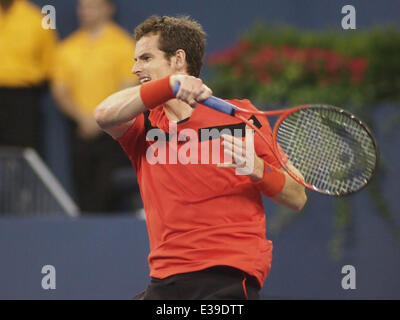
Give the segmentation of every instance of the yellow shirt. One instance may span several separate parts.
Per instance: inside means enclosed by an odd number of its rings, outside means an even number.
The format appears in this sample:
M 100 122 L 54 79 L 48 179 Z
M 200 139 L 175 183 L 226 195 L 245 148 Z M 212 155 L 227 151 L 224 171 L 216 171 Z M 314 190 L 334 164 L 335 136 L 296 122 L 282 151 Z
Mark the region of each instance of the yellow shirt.
M 127 32 L 115 24 L 110 22 L 104 28 L 101 35 L 95 39 L 90 39 L 88 33 L 82 30 L 78 30 L 61 43 L 57 51 L 56 60 L 53 78 L 54 82 L 66 85 L 71 95 L 72 100 L 81 111 L 91 115 L 97 105 L 109 95 L 121 89 L 125 82 L 135 83 L 138 78 L 131 73 L 134 62 L 133 58 L 134 52 L 134 44 L 133 40 Z
M 36 85 L 47 79 L 51 70 L 53 56 L 57 39 L 57 35 L 54 30 L 42 28 L 42 20 L 44 16 L 36 6 L 24 0 L 15 0 L 11 7 L 5 12 L 0 8 L 0 87 L 22 87 Z

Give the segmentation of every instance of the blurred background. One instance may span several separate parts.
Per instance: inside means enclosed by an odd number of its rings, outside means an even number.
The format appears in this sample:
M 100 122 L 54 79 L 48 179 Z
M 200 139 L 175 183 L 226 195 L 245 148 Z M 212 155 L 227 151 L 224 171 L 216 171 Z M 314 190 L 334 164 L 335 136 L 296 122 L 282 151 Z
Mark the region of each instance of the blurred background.
M 99 130 L 91 115 L 96 105 L 112 92 L 137 84 L 137 79 L 132 74 L 134 44 L 130 37 L 135 26 L 152 14 L 165 15 L 187 14 L 201 23 L 207 34 L 207 47 L 202 77 L 218 96 L 225 98 L 250 98 L 255 105 L 264 110 L 318 102 L 340 106 L 356 114 L 369 125 L 377 139 L 381 154 L 378 171 L 370 185 L 357 194 L 339 200 L 308 192 L 308 203 L 301 213 L 294 213 L 276 206 L 264 197 L 267 220 L 267 237 L 274 242 L 274 256 L 271 272 L 261 292 L 264 299 L 400 299 L 400 204 L 398 200 L 400 172 L 400 40 L 399 19 L 400 3 L 396 0 L 370 1 L 291 0 L 207 1 L 200 2 L 151 0 L 144 2 L 116 0 L 49 1 L 0 0 L 0 299 L 130 299 L 147 285 L 149 272 L 147 263 L 148 241 L 140 196 L 134 172 L 118 144 Z M 41 285 L 44 265 L 53 265 L 56 270 L 56 290 L 44 290 Z M 350 264 L 356 269 L 356 288 L 344 290 L 342 267 Z M 51 11 L 40 12 L 48 4 L 56 9 L 56 30 L 42 28 L 43 17 Z M 350 3 L 355 9 L 354 21 L 341 9 Z M 343 29 L 347 25 L 356 29 Z

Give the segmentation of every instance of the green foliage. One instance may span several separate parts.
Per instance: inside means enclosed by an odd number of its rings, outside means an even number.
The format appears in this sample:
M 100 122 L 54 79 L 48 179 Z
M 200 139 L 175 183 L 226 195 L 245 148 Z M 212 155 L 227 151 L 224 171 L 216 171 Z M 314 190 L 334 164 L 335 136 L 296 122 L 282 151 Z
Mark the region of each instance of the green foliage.
M 271 27 L 258 23 L 241 37 L 237 43 L 222 51 L 212 53 L 207 60 L 213 74 L 210 81 L 210 85 L 216 95 L 227 98 L 249 97 L 255 104 L 272 107 L 291 106 L 304 103 L 316 103 L 321 102 L 351 108 L 369 108 L 379 102 L 400 100 L 400 32 L 390 27 L 373 29 L 363 32 L 327 31 L 323 32 L 301 31 L 287 26 Z

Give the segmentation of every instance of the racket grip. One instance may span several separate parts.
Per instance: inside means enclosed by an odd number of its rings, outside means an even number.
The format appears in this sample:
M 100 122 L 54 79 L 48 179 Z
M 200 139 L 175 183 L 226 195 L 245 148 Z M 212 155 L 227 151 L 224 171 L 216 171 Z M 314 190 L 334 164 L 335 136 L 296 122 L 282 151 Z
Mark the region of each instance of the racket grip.
M 234 116 L 235 113 L 237 109 L 235 106 L 225 101 L 214 96 L 212 96 L 208 98 L 202 101 L 201 100 L 201 104 L 220 112 L 233 116 Z M 175 97 L 178 92 L 180 87 L 180 83 L 178 82 L 174 85 L 173 91 L 175 95 Z

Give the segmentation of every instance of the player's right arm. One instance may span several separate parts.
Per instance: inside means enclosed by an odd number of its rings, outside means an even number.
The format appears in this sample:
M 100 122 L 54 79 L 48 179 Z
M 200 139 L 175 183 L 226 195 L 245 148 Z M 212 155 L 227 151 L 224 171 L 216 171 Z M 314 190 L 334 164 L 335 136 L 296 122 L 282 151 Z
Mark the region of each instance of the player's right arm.
M 212 93 L 210 89 L 199 79 L 191 76 L 180 74 L 174 74 L 169 77 L 169 90 L 171 94 L 161 93 L 161 96 L 168 97 L 160 100 L 157 97 L 164 89 L 157 86 L 153 93 L 151 86 L 156 82 L 150 81 L 147 85 L 146 94 L 144 97 L 143 94 L 142 85 L 125 89 L 111 95 L 98 105 L 94 112 L 95 119 L 100 127 L 107 133 L 116 138 L 122 137 L 127 130 L 132 126 L 137 116 L 141 113 L 148 109 L 163 103 L 176 97 L 171 90 L 179 80 L 181 85 L 176 98 L 194 107 L 197 101 L 201 101 L 209 97 Z M 150 99 L 154 105 L 145 105 L 149 103 L 149 94 L 155 96 Z M 146 104 L 143 100 L 146 95 L 147 96 L 147 100 Z
M 95 119 L 100 127 L 107 133 L 116 138 L 122 137 L 127 130 L 132 126 L 137 116 L 146 110 L 146 108 L 140 96 L 140 86 L 135 86 L 117 92 L 108 97 L 95 108 L 94 115 Z

